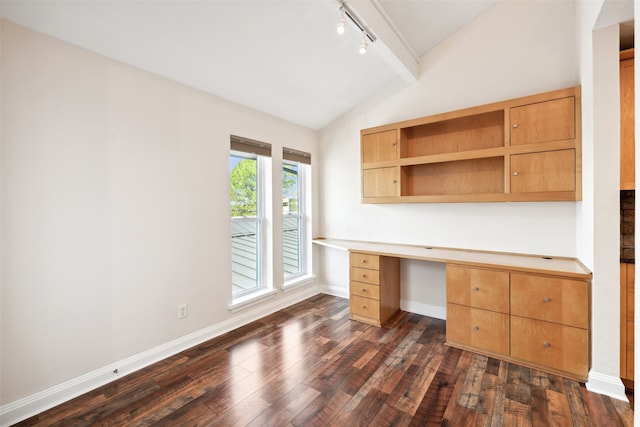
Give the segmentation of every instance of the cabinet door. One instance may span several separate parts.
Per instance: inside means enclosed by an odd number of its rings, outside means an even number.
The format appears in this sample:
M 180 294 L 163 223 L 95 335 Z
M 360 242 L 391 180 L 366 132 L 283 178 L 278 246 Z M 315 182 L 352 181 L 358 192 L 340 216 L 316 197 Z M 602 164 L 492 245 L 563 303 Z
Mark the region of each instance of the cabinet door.
M 363 180 L 363 197 L 394 197 L 398 196 L 398 167 L 389 167 L 387 168 L 364 169 L 362 178 Z
M 511 278 L 511 314 L 526 317 L 587 329 L 589 325 L 589 285 L 585 282 L 576 280 L 512 273 Z
M 525 361 L 571 373 L 582 379 L 587 377 L 589 365 L 589 345 L 588 330 L 515 316 L 511 316 L 511 356 Z
M 573 139 L 575 138 L 575 118 L 574 97 L 568 97 L 548 101 L 536 103 L 510 109 L 511 131 L 511 145 L 519 145 Z
M 350 295 L 350 309 L 351 313 L 358 316 L 362 316 L 372 320 L 375 323 L 380 323 L 380 308 L 379 301 L 354 295 Z
M 486 310 L 472 308 L 448 303 L 447 306 L 447 316 L 446 335 L 448 343 L 472 347 L 503 355 L 509 355 L 509 315 Z
M 377 162 L 397 159 L 398 146 L 397 141 L 397 132 L 396 129 L 387 131 L 364 135 L 362 138 L 362 163 L 368 163 Z
M 506 313 L 509 313 L 509 273 L 504 271 L 481 269 L 457 266 L 448 264 L 446 268 L 446 292 L 447 302 Z
M 634 58 L 620 61 L 620 89 L 621 143 L 621 179 L 620 188 L 624 190 L 630 190 L 635 189 L 635 133 L 634 90 Z
M 575 157 L 575 149 L 562 150 L 534 153 L 514 155 L 511 156 L 511 192 L 516 193 L 539 192 L 571 192 L 576 190 Z

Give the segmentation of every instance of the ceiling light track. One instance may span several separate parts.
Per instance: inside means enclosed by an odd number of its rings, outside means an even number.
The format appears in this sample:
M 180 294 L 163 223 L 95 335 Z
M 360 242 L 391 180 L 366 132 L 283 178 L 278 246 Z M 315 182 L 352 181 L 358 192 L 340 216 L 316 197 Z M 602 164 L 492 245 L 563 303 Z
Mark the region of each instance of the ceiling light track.
M 362 40 L 359 46 L 359 52 L 362 54 L 366 53 L 369 43 L 374 43 L 377 39 L 370 29 L 358 15 L 352 10 L 349 7 L 344 1 L 339 1 L 340 7 L 340 19 L 338 22 L 336 29 L 338 34 L 343 34 L 346 30 L 347 18 L 352 22 L 363 35 Z

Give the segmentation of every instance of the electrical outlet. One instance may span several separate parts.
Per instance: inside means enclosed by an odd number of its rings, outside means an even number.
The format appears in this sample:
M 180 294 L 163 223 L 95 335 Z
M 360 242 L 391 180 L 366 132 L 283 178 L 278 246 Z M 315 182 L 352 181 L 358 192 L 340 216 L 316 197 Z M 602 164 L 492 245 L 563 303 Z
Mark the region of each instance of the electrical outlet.
M 182 319 L 187 317 L 188 311 L 187 304 L 182 304 L 178 306 L 178 318 L 181 319 Z

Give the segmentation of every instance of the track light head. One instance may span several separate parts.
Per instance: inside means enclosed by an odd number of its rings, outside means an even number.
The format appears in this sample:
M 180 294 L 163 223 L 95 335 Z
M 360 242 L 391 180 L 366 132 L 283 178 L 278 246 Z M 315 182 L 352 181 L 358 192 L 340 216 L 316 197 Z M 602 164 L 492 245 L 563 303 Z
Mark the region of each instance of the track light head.
M 341 13 L 341 17 L 337 25 L 336 30 L 338 34 L 343 35 L 346 30 L 346 26 L 347 24 L 345 14 L 344 7 L 343 5 L 340 9 Z
M 363 37 L 361 42 L 359 46 L 359 53 L 361 54 L 365 54 L 367 51 L 368 44 L 367 41 L 367 36 L 365 32 L 363 32 Z

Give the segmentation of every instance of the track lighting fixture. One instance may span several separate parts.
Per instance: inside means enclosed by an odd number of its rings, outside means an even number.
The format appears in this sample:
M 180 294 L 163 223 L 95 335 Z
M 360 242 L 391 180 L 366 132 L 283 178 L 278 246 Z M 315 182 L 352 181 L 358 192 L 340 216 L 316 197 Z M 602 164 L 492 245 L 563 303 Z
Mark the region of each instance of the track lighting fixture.
M 345 14 L 344 6 L 341 6 L 340 9 L 341 13 L 341 17 L 337 25 L 337 26 L 336 30 L 339 35 L 344 34 L 346 27 L 347 24 Z
M 338 0 L 340 7 L 340 17 L 336 29 L 337 33 L 341 35 L 345 33 L 347 24 L 347 18 L 356 26 L 358 30 L 362 32 L 362 40 L 359 46 L 359 52 L 364 55 L 367 51 L 369 42 L 373 43 L 376 41 L 376 37 L 371 33 L 371 29 L 351 10 L 343 0 Z
M 363 35 L 362 40 L 359 46 L 359 53 L 361 54 L 365 54 L 367 51 L 368 44 L 367 41 L 367 36 L 366 32 L 363 31 Z

